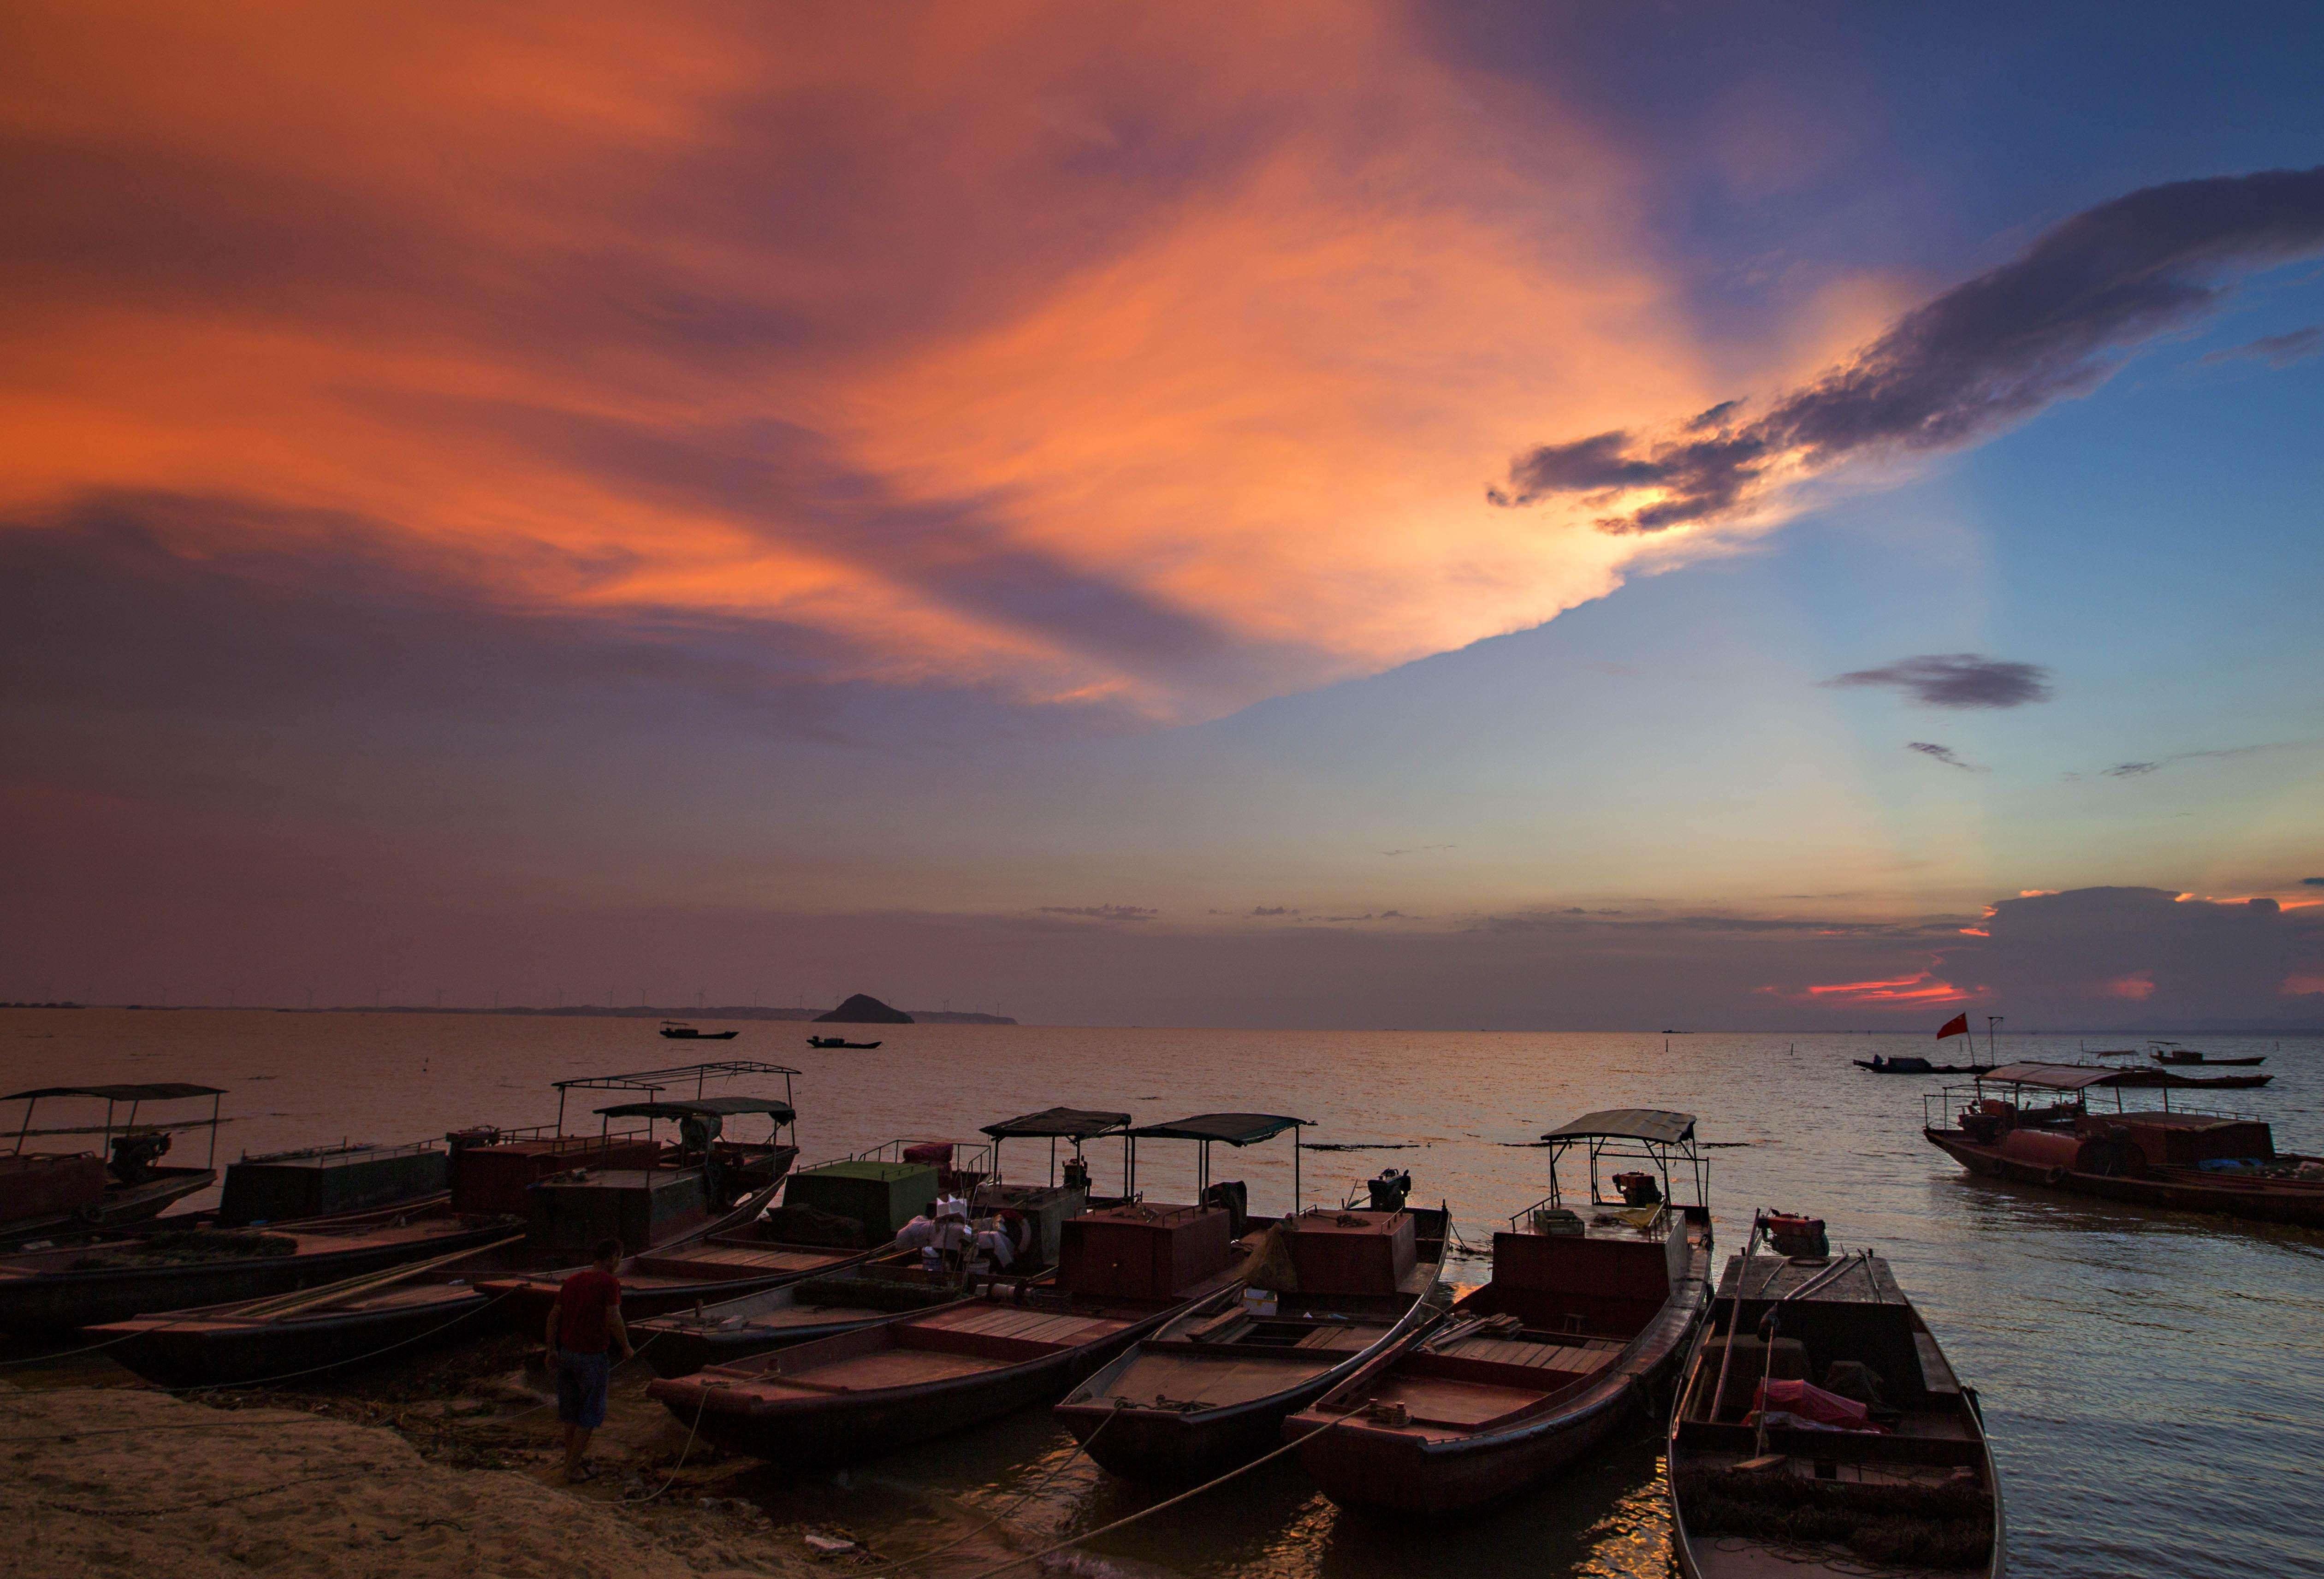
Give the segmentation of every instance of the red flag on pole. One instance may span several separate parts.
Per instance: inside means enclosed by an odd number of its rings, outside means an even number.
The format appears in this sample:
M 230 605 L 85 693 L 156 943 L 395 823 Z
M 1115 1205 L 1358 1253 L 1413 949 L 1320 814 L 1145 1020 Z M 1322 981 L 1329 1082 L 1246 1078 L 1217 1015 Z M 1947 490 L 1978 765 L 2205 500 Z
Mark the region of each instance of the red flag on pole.
M 1944 1024 L 1936 1034 L 1938 1039 L 1942 1039 L 1957 1034 L 1966 1035 L 1970 1031 L 1966 1012 L 1957 1015 Z

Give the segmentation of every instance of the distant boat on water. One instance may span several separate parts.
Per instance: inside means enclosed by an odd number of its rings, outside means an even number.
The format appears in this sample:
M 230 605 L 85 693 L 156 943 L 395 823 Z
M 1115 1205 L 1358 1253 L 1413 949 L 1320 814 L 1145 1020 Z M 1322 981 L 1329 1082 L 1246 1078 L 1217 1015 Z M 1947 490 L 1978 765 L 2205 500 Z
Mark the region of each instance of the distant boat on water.
M 876 1049 L 882 1045 L 881 1041 L 853 1042 L 838 1036 L 828 1037 L 810 1035 L 808 1041 L 810 1048 L 824 1049 Z
M 2174 1043 L 2163 1042 L 2156 1044 L 2151 1056 L 2155 1061 L 2165 1065 L 2223 1067 L 2249 1067 L 2260 1065 L 2265 1061 L 2265 1055 L 2227 1057 L 2211 1057 L 2199 1050 L 2188 1048 Z
M 663 1038 L 672 1039 L 734 1039 L 740 1032 L 733 1030 L 706 1031 L 685 1022 L 664 1020 L 659 1032 Z

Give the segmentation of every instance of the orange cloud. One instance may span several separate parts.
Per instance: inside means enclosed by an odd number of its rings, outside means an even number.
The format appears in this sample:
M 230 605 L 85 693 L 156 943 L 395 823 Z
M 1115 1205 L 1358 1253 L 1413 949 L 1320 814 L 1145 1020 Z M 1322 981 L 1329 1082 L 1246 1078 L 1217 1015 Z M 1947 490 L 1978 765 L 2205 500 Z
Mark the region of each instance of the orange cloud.
M 1803 1002 L 1825 1002 L 1871 1005 L 1887 1003 L 1946 1003 L 1971 1001 L 1979 995 L 1977 989 L 1962 989 L 1925 971 L 1911 976 L 1895 979 L 1810 985 L 1794 990 L 1773 987 L 1761 988 L 1761 992 Z
M 632 5 L 540 14 L 455 7 L 310 8 L 244 5 L 32 6 L 0 78 L 30 200 L 0 262 L 19 319 L 0 391 L 0 517 L 35 528 L 105 498 L 188 557 L 354 537 L 495 605 L 634 619 L 772 621 L 818 635 L 831 677 L 984 686 L 1034 701 L 1105 702 L 1154 716 L 1196 716 L 1536 623 L 1709 541 L 1636 542 L 1486 505 L 1477 485 L 1531 432 L 1618 427 L 1718 397 L 1630 204 L 1637 171 L 1593 130 L 1503 78 L 1465 73 L 1416 45 L 1394 6 L 1170 7 L 1107 13 L 1036 4 L 807 11 Z M 160 507 L 169 498 L 226 502 L 195 516 Z

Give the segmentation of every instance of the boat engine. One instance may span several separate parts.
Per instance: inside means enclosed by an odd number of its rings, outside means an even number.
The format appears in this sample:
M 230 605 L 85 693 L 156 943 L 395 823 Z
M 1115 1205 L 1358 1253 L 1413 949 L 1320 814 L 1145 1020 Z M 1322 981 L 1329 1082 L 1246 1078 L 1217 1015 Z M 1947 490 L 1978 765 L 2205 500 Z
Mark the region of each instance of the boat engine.
M 113 1138 L 107 1170 L 120 1183 L 133 1186 L 147 1182 L 152 1176 L 152 1166 L 171 1150 L 172 1137 L 165 1131 L 143 1131 L 124 1134 Z
M 1405 1206 L 1412 1187 L 1412 1181 L 1408 1170 L 1399 1170 L 1390 1167 L 1377 1177 L 1367 1181 L 1370 1209 L 1377 1211 L 1397 1211 Z
M 1611 1181 L 1619 1191 L 1626 1205 L 1632 1207 L 1655 1205 L 1662 1204 L 1662 1196 L 1655 1177 L 1650 1173 L 1632 1171 L 1612 1175 Z
M 1065 1161 L 1062 1168 L 1063 1187 L 1067 1189 L 1078 1189 L 1086 1194 L 1090 1190 L 1091 1181 L 1089 1165 L 1082 1156 L 1077 1153 Z
M 1803 1259 L 1822 1259 L 1831 1255 L 1824 1220 L 1800 1215 L 1767 1213 L 1764 1219 L 1768 1239 L 1778 1254 Z

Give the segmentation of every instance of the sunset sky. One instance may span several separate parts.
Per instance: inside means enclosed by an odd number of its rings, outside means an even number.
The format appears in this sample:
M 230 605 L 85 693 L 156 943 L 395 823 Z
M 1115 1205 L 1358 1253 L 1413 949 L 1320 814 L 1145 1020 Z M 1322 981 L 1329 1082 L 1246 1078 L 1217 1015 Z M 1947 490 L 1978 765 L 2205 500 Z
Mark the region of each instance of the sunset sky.
M 2324 27 L 2316 5 L 115 5 L 26 0 L 0 26 L 0 998 L 246 1002 L 832 1002 L 849 991 L 1053 1021 L 1396 1027 L 1929 1026 L 1964 1007 L 2025 1027 L 2324 1026 Z

